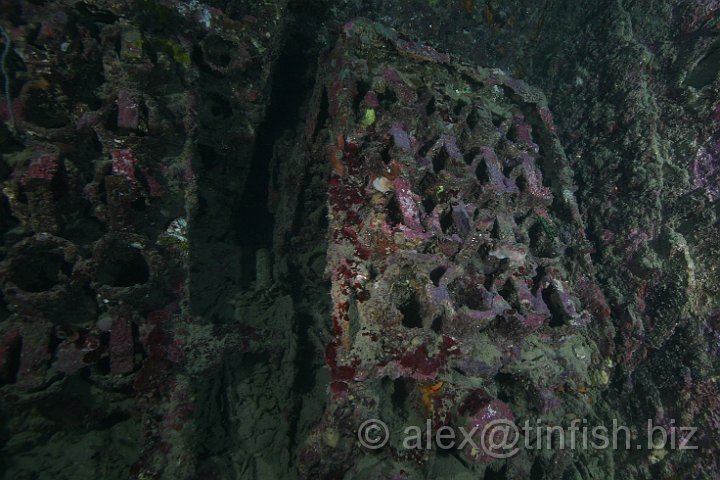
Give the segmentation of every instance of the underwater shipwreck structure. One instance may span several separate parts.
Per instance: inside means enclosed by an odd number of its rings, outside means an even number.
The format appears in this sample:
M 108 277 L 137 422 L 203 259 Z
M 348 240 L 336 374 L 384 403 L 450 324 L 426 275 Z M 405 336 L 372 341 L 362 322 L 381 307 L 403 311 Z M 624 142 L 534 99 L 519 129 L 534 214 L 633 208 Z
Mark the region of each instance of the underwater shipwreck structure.
M 7 479 L 55 478 L 220 479 L 250 478 L 365 479 L 468 478 L 502 479 L 717 478 L 719 441 L 720 272 L 717 227 L 720 161 L 720 67 L 717 61 L 720 7 L 716 2 L 603 2 L 596 6 L 523 2 L 326 2 L 322 0 L 214 2 L 56 0 L 2 4 L 4 102 L 0 102 L 0 179 L 4 199 L 0 207 L 0 477 Z M 538 433 L 543 425 L 566 431 L 621 425 L 620 447 L 588 448 Z M 673 442 L 687 428 L 694 428 L 691 450 Z M 450 447 L 437 443 L 437 431 L 456 434 Z M 516 428 L 500 441 L 494 425 Z M 423 433 L 408 444 L 408 432 Z

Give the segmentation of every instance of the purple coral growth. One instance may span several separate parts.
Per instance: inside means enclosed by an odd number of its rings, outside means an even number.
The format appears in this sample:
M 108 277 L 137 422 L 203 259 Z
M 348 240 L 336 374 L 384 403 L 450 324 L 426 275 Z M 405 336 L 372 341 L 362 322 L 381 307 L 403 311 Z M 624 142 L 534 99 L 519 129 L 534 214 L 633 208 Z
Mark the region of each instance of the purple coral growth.
M 422 227 L 420 223 L 420 212 L 410 185 L 408 181 L 400 178 L 395 180 L 394 185 L 397 201 L 403 217 L 404 224 L 409 228 L 416 231 L 422 231 Z
M 391 127 L 390 132 L 393 138 L 394 144 L 405 152 L 409 152 L 411 149 L 411 139 L 407 132 L 403 128 L 402 124 L 397 123 Z
M 720 139 L 702 147 L 698 150 L 694 161 L 693 168 L 694 181 L 693 184 L 696 189 L 703 188 L 712 201 L 717 201 L 720 197 Z

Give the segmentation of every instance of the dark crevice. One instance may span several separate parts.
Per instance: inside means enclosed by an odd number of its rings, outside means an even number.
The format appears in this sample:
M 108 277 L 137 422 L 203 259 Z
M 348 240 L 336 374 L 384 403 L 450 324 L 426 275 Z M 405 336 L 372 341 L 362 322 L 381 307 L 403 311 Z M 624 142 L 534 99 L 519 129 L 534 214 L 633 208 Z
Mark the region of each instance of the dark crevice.
M 35 293 L 48 291 L 60 282 L 60 274 L 68 276 L 72 269 L 72 265 L 65 261 L 61 254 L 48 252 L 39 252 L 18 263 L 12 270 L 11 280 L 21 289 L 26 292 L 31 292 Z
M 461 113 L 464 107 L 468 105 L 467 103 L 462 101 L 463 100 L 458 100 L 453 108 L 453 112 L 455 116 L 459 116 Z
M 399 100 L 395 92 L 391 89 L 387 89 L 386 91 L 378 95 L 378 101 L 381 107 L 386 110 L 390 110 L 394 104 Z
M 432 197 L 432 196 L 427 195 L 429 196 L 424 197 L 422 201 L 422 203 L 424 210 L 427 215 L 430 215 L 434 209 L 436 205 L 435 201 Z
M 261 248 L 270 248 L 272 244 L 272 236 L 274 224 L 274 218 L 268 208 L 268 199 L 270 176 L 270 163 L 272 159 L 273 149 L 278 133 L 278 121 L 283 121 L 270 114 L 259 128 L 259 133 L 255 152 L 252 158 L 247 183 L 236 207 L 234 226 L 235 238 L 243 253 L 242 273 L 244 281 L 247 282 L 254 278 L 256 261 L 254 254 Z
M 517 296 L 516 289 L 509 278 L 498 292 L 500 296 L 512 306 L 517 309 L 520 303 Z
M 511 402 L 514 397 L 516 389 L 521 385 L 511 374 L 500 372 L 495 375 L 494 380 L 495 384 L 498 385 L 498 393 L 497 398 L 504 402 Z
M 554 286 L 549 286 L 542 291 L 542 296 L 543 300 L 548 307 L 551 313 L 551 318 L 549 324 L 550 327 L 559 327 L 565 325 L 566 321 L 565 314 L 558 304 L 560 302 L 555 298 L 558 295 Z
M 472 108 L 466 119 L 467 124 L 470 129 L 470 130 L 474 130 L 476 126 L 480 119 L 479 115 L 476 108 Z
M 425 142 L 422 146 L 418 151 L 418 154 L 420 158 L 425 157 L 436 142 L 435 140 L 430 140 L 432 141 Z
M 477 155 L 479 154 L 480 150 L 478 147 L 472 147 L 472 148 L 463 154 L 463 160 L 465 161 L 466 165 L 470 166 L 473 162 Z
M 297 317 L 296 324 L 296 331 L 298 346 L 295 361 L 296 372 L 295 383 L 293 390 L 300 394 L 306 394 L 312 391 L 315 385 L 315 371 L 317 367 L 313 361 L 317 353 L 311 341 L 310 334 L 314 321 L 312 316 L 301 312 Z
M 268 201 L 270 181 L 270 167 L 274 154 L 276 144 L 282 135 L 300 121 L 300 111 L 312 88 L 312 76 L 308 74 L 310 70 L 310 59 L 304 49 L 308 39 L 294 38 L 299 32 L 291 31 L 278 58 L 266 117 L 258 129 L 258 135 L 245 189 L 239 200 L 235 216 L 236 238 L 243 252 L 243 265 L 244 279 L 249 280 L 255 278 L 255 253 L 258 249 L 265 248 L 271 249 L 275 218 L 268 208 Z
M 383 162 L 385 165 L 389 165 L 392 160 L 392 158 L 390 154 L 390 145 L 388 145 L 382 149 L 381 154 L 381 158 Z
M 503 117 L 502 117 L 497 114 L 493 113 L 492 116 L 492 122 L 494 126 L 498 128 L 502 125 Z
M 399 309 L 403 317 L 402 320 L 402 325 L 408 328 L 422 328 L 423 325 L 421 313 L 421 306 L 417 299 L 413 296 L 400 306 Z
M 246 242 L 248 230 L 257 228 L 252 222 L 258 222 L 260 227 L 251 244 L 243 244 L 243 249 L 273 248 L 274 216 L 267 209 L 270 181 L 269 165 L 273 162 L 272 171 L 281 170 L 286 145 L 281 141 L 287 132 L 303 122 L 304 112 L 314 88 L 317 53 L 313 44 L 320 23 L 325 12 L 319 11 L 311 2 L 297 6 L 287 27 L 283 46 L 277 61 L 267 115 L 260 129 L 247 188 L 240 202 L 240 219 L 238 237 Z M 319 392 L 324 393 L 329 386 L 319 384 L 328 380 L 323 375 L 323 352 L 316 337 L 322 337 L 327 326 L 321 320 L 329 316 L 329 303 L 324 311 L 327 315 L 318 312 L 317 303 L 308 311 L 306 292 L 296 292 L 293 296 L 296 309 L 293 330 L 295 337 L 294 377 L 292 389 L 285 394 L 291 407 L 287 424 L 290 452 L 298 452 L 305 443 L 309 426 L 319 420 L 310 405 L 323 400 L 316 398 Z M 323 195 L 308 195 L 313 201 L 301 203 L 295 219 L 304 221 L 316 211 L 321 211 L 315 227 L 323 231 L 328 227 L 326 209 Z M 310 278 L 290 262 L 290 280 L 292 284 L 311 284 L 319 291 L 326 291 L 328 287 L 322 277 Z M 325 134 L 323 130 L 330 117 L 328 92 L 323 89 L 313 137 Z M 370 85 L 359 85 L 361 101 Z M 288 469 L 294 471 L 295 456 L 290 454 Z M 253 170 L 262 168 L 262 172 L 256 177 Z M 315 201 L 322 201 L 315 208 L 311 208 Z M 254 268 L 254 264 L 243 268 Z
M 440 223 L 441 229 L 444 234 L 451 234 L 454 230 L 453 226 L 452 211 L 447 209 L 440 217 Z
M 390 226 L 396 226 L 402 223 L 403 218 L 398 199 L 394 196 L 393 201 L 389 202 L 387 209 L 387 216 Z
M 22 338 L 19 336 L 4 346 L 7 360 L 2 371 L 0 369 L 0 386 L 4 384 L 12 384 L 17 382 L 17 376 L 19 371 L 21 358 L 22 346 Z
M 432 115 L 436 110 L 435 98 L 431 97 L 427 103 L 425 109 L 425 114 L 428 116 Z
M 433 157 L 432 161 L 433 167 L 433 171 L 437 174 L 444 169 L 445 169 L 449 156 L 445 148 L 446 147 L 442 147 L 438 153 Z
M 508 478 L 507 473 L 507 465 L 503 465 L 498 471 L 490 467 L 486 469 L 485 473 L 482 480 L 505 480 Z
M 441 316 L 437 316 L 433 321 L 430 328 L 435 332 L 439 334 L 440 333 L 442 332 L 442 328 L 443 320 Z
M 490 180 L 489 174 L 487 166 L 485 162 L 481 160 L 478 164 L 476 168 L 475 173 L 477 178 L 480 183 L 485 184 L 489 182 Z
M 395 410 L 402 413 L 406 411 L 406 403 L 409 396 L 409 393 L 407 384 L 407 380 L 403 378 L 399 378 L 394 381 L 393 386 L 393 391 L 391 397 L 392 404 Z
M 139 249 L 128 245 L 117 244 L 109 254 L 107 259 L 98 268 L 97 278 L 101 284 L 116 287 L 126 287 L 147 283 L 150 273 L 148 264 Z
M 542 480 L 544 475 L 544 470 L 541 459 L 537 458 L 533 463 L 530 473 L 530 480 Z
M 518 187 L 521 192 L 526 192 L 528 188 L 528 183 L 526 177 L 523 175 L 519 175 L 516 179 L 516 183 Z
M 362 81 L 358 81 L 356 85 L 357 94 L 355 96 L 353 103 L 353 107 L 356 114 L 359 113 L 360 105 L 369 91 L 371 86 L 366 82 Z
M 491 232 L 491 234 L 492 238 L 497 239 L 501 239 L 501 231 L 499 223 L 497 219 L 494 222 Z
M 430 278 L 433 283 L 436 287 L 439 286 L 439 282 L 440 280 L 447 270 L 445 266 L 441 266 L 434 269 L 430 272 Z

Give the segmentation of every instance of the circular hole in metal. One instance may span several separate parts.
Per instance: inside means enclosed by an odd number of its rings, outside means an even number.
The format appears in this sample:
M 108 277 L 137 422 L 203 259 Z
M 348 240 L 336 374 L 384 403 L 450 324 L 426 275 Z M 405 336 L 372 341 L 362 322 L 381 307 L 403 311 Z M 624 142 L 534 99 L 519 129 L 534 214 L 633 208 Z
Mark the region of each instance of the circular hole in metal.
M 114 287 L 128 287 L 140 284 L 144 284 L 148 281 L 150 273 L 147 262 L 139 249 L 132 246 L 118 242 L 113 242 L 107 250 L 107 254 L 103 257 L 97 272 L 97 278 L 100 283 Z
M 44 292 L 53 288 L 60 280 L 61 273 L 69 276 L 72 271 L 72 264 L 65 261 L 63 255 L 59 253 L 40 251 L 18 257 L 13 264 L 12 274 L 10 280 L 18 286 L 22 291 L 33 293 Z

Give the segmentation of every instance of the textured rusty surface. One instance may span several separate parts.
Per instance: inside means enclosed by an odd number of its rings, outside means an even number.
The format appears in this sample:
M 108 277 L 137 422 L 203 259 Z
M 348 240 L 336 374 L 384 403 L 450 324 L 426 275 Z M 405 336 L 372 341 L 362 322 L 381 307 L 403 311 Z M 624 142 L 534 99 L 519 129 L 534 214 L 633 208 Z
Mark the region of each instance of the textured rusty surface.
M 55 0 L 0 2 L 3 100 L 0 104 L 0 234 L 0 471 L 2 478 L 359 478 L 654 479 L 718 477 L 720 313 L 718 218 L 720 162 L 720 4 L 714 0 L 563 1 L 307 0 L 271 1 Z M 611 427 L 614 419 L 629 427 L 643 449 L 523 449 L 509 460 L 471 449 L 404 448 L 399 442 L 404 426 L 481 428 L 497 420 L 567 426 L 575 419 Z M 648 420 L 670 434 L 681 425 L 698 427 L 694 452 L 645 442 Z M 357 429 L 371 417 L 387 422 L 393 437 L 377 451 L 361 446 Z
M 471 67 L 377 25 L 359 20 L 346 25 L 336 48 L 323 60 L 317 96 L 327 100 L 326 110 L 309 126 L 314 138 L 313 151 L 324 151 L 331 168 L 328 205 L 330 222 L 327 272 L 331 281 L 333 339 L 326 348 L 326 359 L 331 371 L 330 402 L 319 430 L 342 432 L 342 437 L 351 436 L 365 419 L 403 418 L 424 426 L 424 418 L 431 418 L 435 428 L 464 426 L 490 400 L 507 409 L 525 409 L 523 417 L 546 407 L 540 403 L 528 405 L 526 399 L 547 396 L 558 403 L 565 401 L 560 390 L 568 385 L 587 385 L 604 366 L 601 359 L 610 354 L 612 330 L 606 305 L 595 282 L 567 160 L 557 139 L 543 94 L 498 70 Z M 364 478 L 405 470 L 410 475 L 436 475 L 435 450 L 406 450 L 398 443 L 375 455 L 374 473 L 356 471 L 361 451 L 352 444 L 329 446 L 320 432 L 303 457 L 306 477 L 325 477 L 343 473 Z M 509 464 L 515 475 L 529 474 L 532 457 Z M 489 463 L 493 459 L 481 453 L 465 452 L 468 462 Z M 412 461 L 394 470 L 392 464 L 404 460 Z M 506 402 L 492 398 L 501 394 Z

